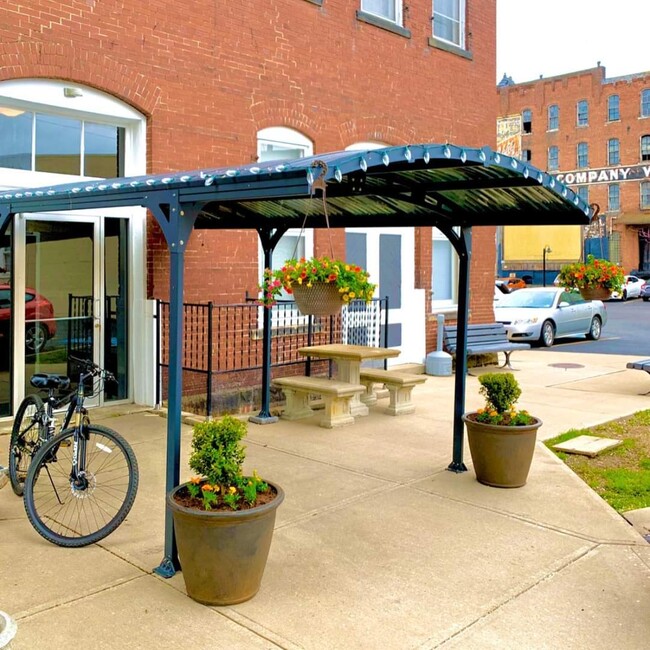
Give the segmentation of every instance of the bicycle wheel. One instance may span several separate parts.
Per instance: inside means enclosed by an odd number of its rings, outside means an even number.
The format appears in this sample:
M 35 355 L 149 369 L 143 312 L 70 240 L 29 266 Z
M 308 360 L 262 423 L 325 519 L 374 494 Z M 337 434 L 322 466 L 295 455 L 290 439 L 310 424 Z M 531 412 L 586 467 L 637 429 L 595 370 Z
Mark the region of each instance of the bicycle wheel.
M 23 496 L 24 483 L 31 460 L 46 437 L 45 428 L 43 424 L 44 405 L 40 396 L 36 394 L 30 394 L 25 397 L 18 408 L 13 423 L 9 449 L 9 460 L 8 464 L 10 480 L 14 493 L 19 496 Z
M 96 425 L 89 425 L 84 428 L 87 438 L 85 445 L 85 473 L 77 485 L 71 478 L 74 448 L 75 429 L 67 429 L 51 439 L 40 448 L 30 466 L 25 483 L 24 500 L 28 518 L 39 534 L 52 543 L 68 547 L 79 547 L 94 543 L 104 538 L 116 529 L 128 514 L 135 499 L 139 478 L 137 462 L 133 451 L 129 445 L 120 435 L 108 428 Z

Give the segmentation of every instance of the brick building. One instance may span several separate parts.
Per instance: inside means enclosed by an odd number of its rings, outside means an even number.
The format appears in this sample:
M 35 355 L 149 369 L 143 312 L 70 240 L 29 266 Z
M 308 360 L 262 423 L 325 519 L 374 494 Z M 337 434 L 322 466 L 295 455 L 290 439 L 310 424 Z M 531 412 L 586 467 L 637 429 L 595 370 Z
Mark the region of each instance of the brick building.
M 546 170 L 578 192 L 589 203 L 595 203 L 600 207 L 599 219 L 583 231 L 585 250 L 620 263 L 626 273 L 637 273 L 650 278 L 650 71 L 607 79 L 605 67 L 599 65 L 593 69 L 517 84 L 506 78 L 498 85 L 499 117 L 521 115 L 520 156 L 539 168 Z M 544 243 L 539 239 L 534 250 L 542 250 Z M 521 275 L 526 269 L 509 267 Z M 528 269 L 538 268 L 532 263 Z
M 495 1 L 454 0 L 432 7 L 431 0 L 414 0 L 406 6 L 401 0 L 284 0 L 204 3 L 193 0 L 184 3 L 77 0 L 20 3 L 10 0 L 0 7 L 0 187 L 10 189 L 70 182 L 77 179 L 106 178 L 279 159 L 350 148 L 366 148 L 426 141 L 481 146 L 494 144 Z M 140 209 L 127 208 L 110 213 L 89 213 L 73 222 L 64 214 L 17 217 L 0 239 L 0 279 L 8 288 L 13 306 L 21 306 L 15 297 L 30 288 L 53 309 L 56 333 L 39 331 L 35 319 L 18 307 L 11 312 L 9 332 L 0 342 L 11 380 L 3 383 L 0 414 L 10 414 L 21 399 L 32 371 L 49 369 L 55 341 L 70 340 L 75 318 L 70 296 L 84 299 L 91 308 L 96 337 L 92 352 L 100 365 L 108 354 L 101 340 L 117 348 L 118 391 L 102 398 L 153 402 L 152 299 L 168 295 L 167 245 L 153 220 Z M 333 233 L 335 252 L 343 256 L 353 236 L 357 249 L 361 238 L 369 268 L 376 282 L 382 265 L 382 236 L 394 237 L 401 262 L 386 284 L 399 289 L 400 307 L 391 310 L 391 344 L 403 350 L 401 361 L 420 361 L 435 345 L 436 313 L 455 314 L 455 261 L 448 241 L 432 229 L 391 229 L 384 231 Z M 256 235 L 232 230 L 225 239 L 204 231 L 192 234 L 186 261 L 185 300 L 191 302 L 237 303 L 256 293 L 263 260 Z M 472 263 L 471 318 L 476 322 L 491 320 L 495 260 L 493 227 L 475 230 Z M 279 251 L 294 250 L 297 237 L 304 254 L 330 252 L 325 232 L 289 233 Z M 110 333 L 107 316 L 117 311 Z

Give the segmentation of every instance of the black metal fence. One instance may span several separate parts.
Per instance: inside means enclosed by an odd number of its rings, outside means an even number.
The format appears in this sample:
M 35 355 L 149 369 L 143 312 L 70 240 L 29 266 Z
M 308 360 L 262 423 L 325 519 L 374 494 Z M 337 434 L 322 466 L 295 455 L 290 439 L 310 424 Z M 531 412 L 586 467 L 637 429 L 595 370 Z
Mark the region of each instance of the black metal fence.
M 261 386 L 263 357 L 262 324 L 264 307 L 254 303 L 223 305 L 215 305 L 210 302 L 197 304 L 184 303 L 183 308 L 184 343 L 182 353 L 184 408 L 209 415 L 231 412 L 252 411 L 261 407 Z M 329 343 L 344 343 L 387 348 L 388 298 L 374 300 L 368 304 L 363 301 L 355 301 L 344 307 L 338 315 L 327 317 L 303 316 L 297 311 L 294 302 L 278 303 L 272 309 L 271 367 L 276 369 L 288 368 L 273 374 L 311 373 L 309 360 L 299 354 L 298 349 L 305 346 Z M 156 306 L 157 360 L 157 404 L 167 399 L 167 385 L 169 361 L 169 303 L 158 300 Z

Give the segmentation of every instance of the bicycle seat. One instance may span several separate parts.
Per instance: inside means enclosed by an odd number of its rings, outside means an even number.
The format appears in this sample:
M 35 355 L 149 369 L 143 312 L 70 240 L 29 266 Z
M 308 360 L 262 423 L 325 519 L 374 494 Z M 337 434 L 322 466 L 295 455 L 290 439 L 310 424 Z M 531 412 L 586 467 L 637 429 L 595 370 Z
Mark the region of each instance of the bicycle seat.
M 31 385 L 39 389 L 55 389 L 64 390 L 70 387 L 70 379 L 66 376 L 54 374 L 40 373 L 33 375 L 30 380 Z

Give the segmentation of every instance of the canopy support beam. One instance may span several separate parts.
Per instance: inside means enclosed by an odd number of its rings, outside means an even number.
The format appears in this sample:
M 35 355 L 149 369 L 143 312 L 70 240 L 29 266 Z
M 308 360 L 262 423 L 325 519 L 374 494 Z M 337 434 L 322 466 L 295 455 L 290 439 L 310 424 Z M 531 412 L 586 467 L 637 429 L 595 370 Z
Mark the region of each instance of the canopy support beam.
M 271 415 L 270 410 L 271 355 L 271 307 L 263 309 L 263 353 L 261 409 L 258 415 L 250 417 L 249 421 L 258 424 L 267 424 L 275 422 L 279 419 Z M 280 239 L 286 231 L 286 227 L 279 228 L 259 227 L 257 231 L 262 245 L 264 258 L 264 268 L 272 269 L 272 253 Z
M 186 247 L 200 209 L 198 204 L 184 204 L 182 210 L 178 198 L 178 192 L 170 191 L 167 196 L 156 194 L 157 202 L 147 205 L 159 224 L 167 241 L 170 258 L 170 272 L 169 365 L 168 394 L 166 474 L 165 497 L 179 484 L 180 474 L 181 409 L 182 393 L 183 310 L 184 256 Z M 154 569 L 155 573 L 166 578 L 172 577 L 180 567 L 173 527 L 173 519 L 171 511 L 166 504 L 165 520 L 164 557 L 159 566 Z
M 460 236 L 451 228 L 441 227 L 442 232 L 446 235 L 456 251 L 459 258 L 457 333 L 457 349 L 456 358 L 453 427 L 453 450 L 452 461 L 447 469 L 457 473 L 466 472 L 467 468 L 463 461 L 464 433 L 464 424 L 462 418 L 465 408 L 467 364 L 467 329 L 469 313 L 469 271 L 471 259 L 471 227 L 462 227 Z

